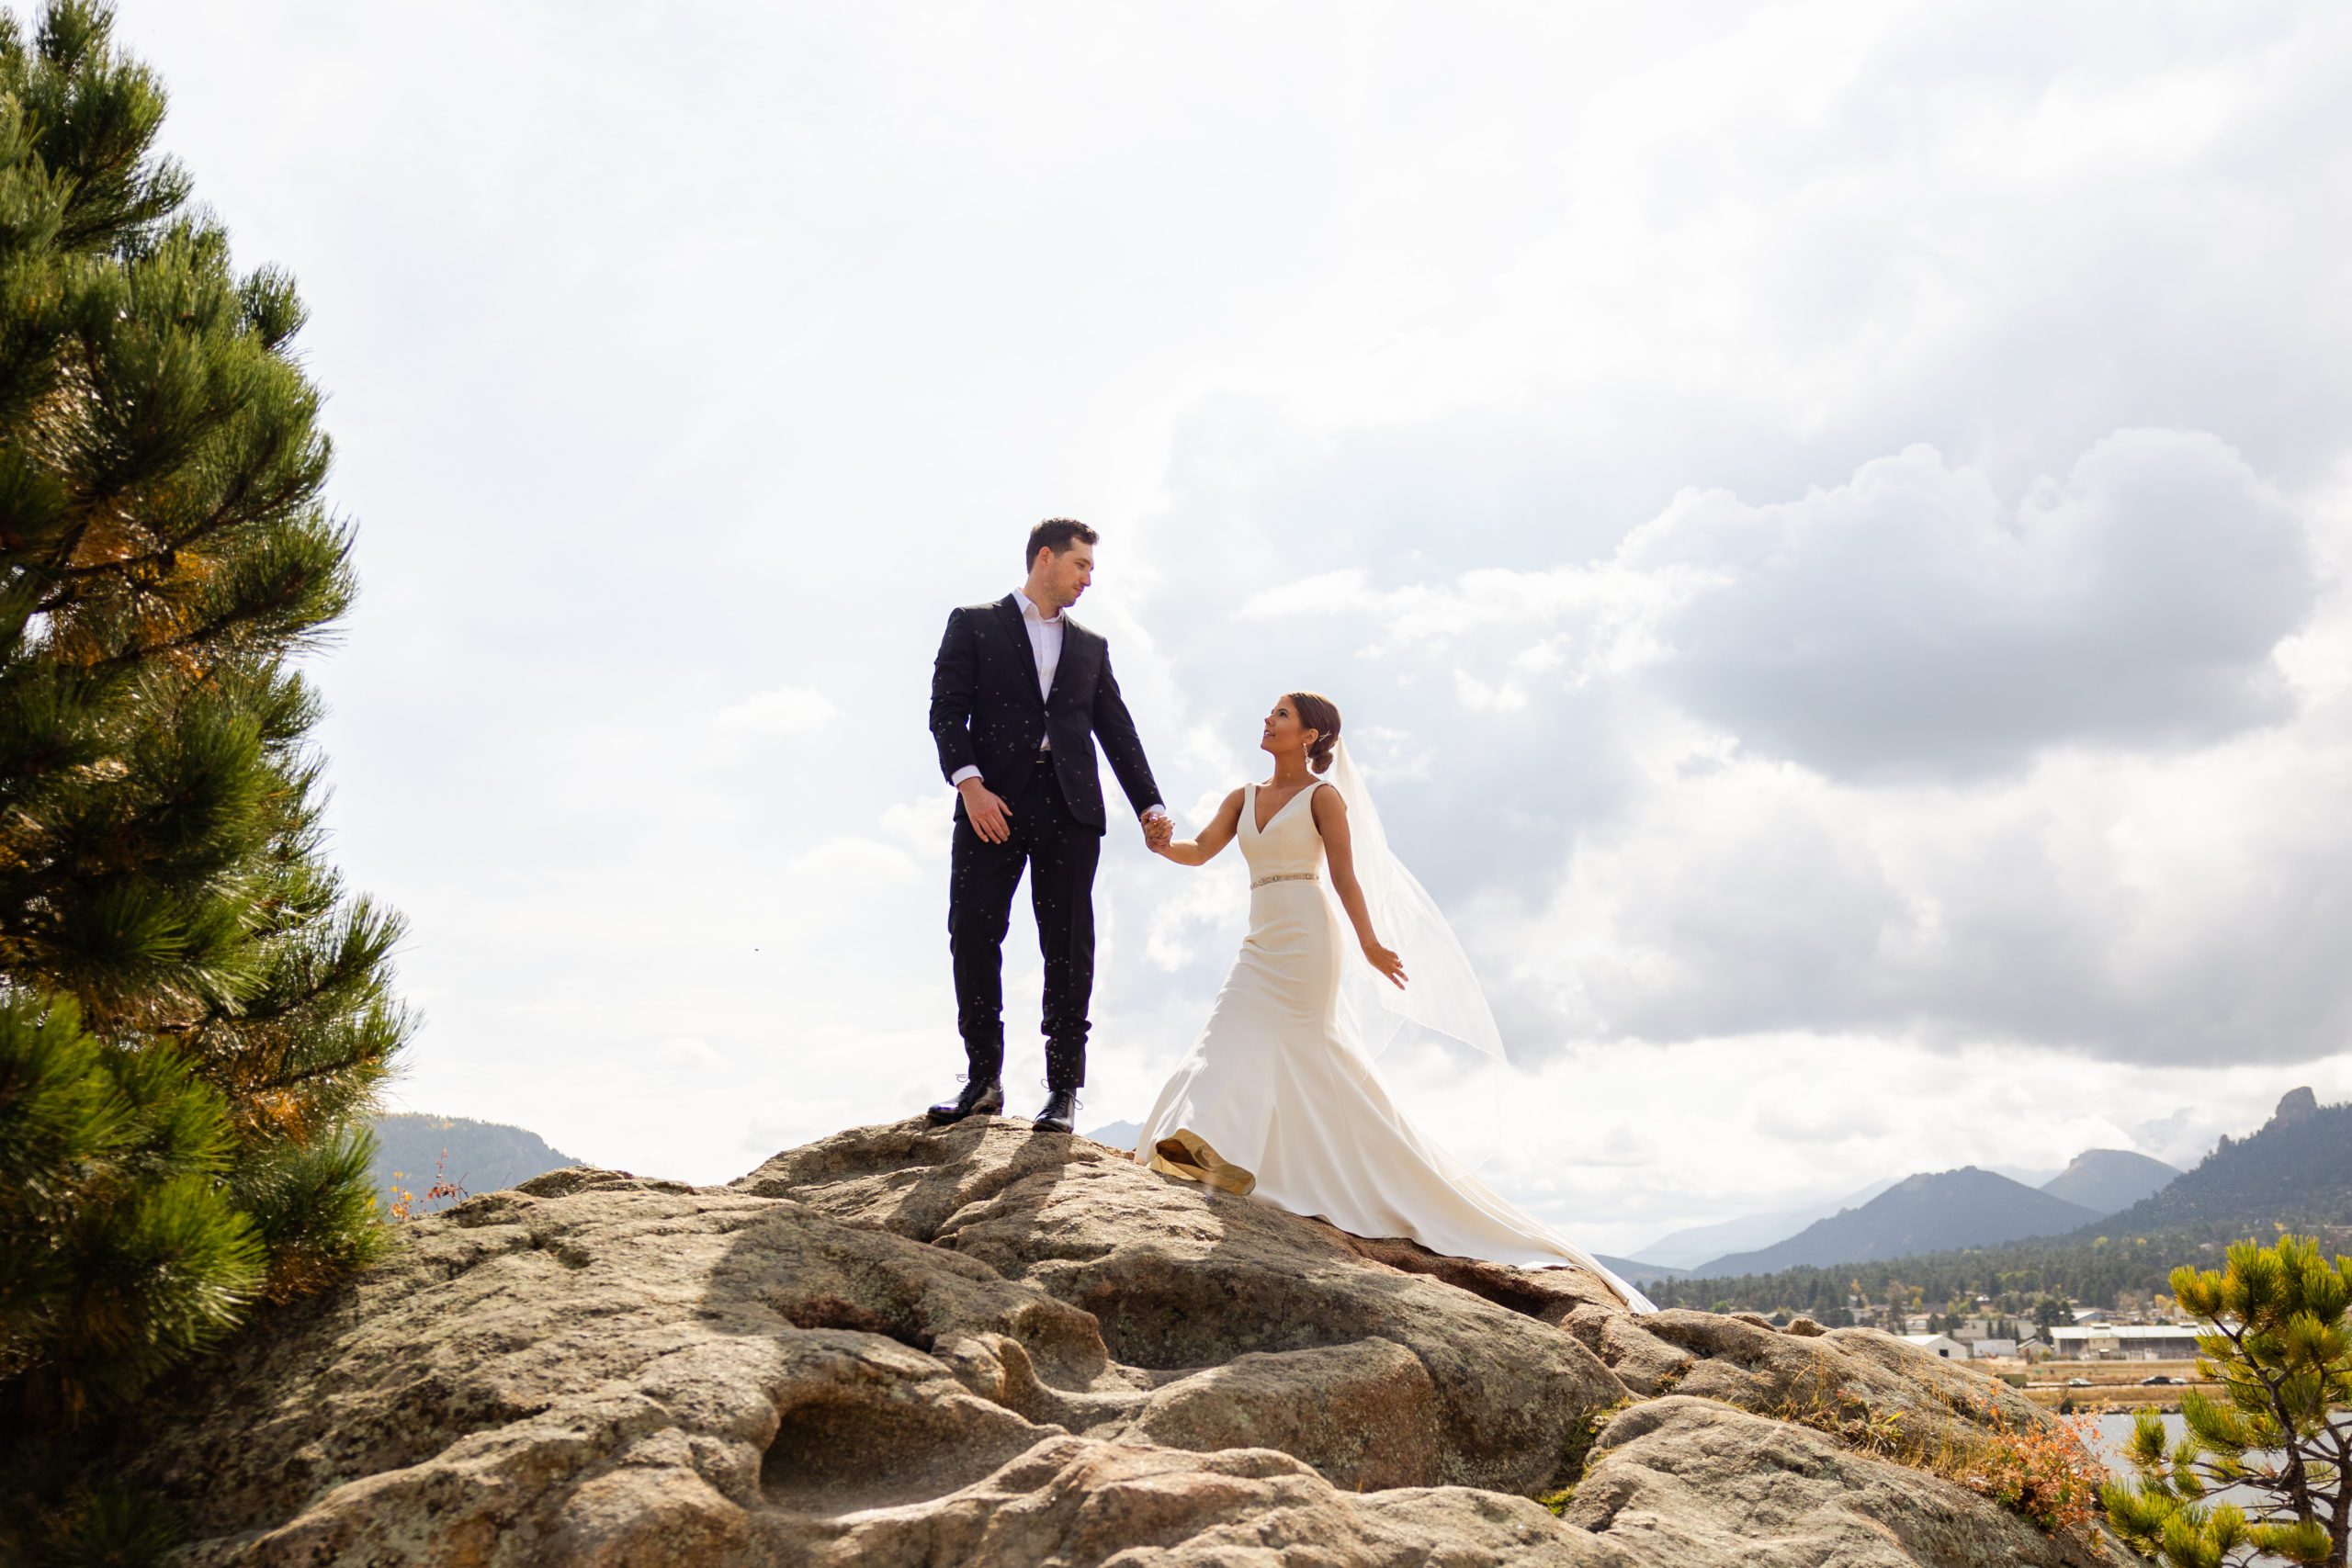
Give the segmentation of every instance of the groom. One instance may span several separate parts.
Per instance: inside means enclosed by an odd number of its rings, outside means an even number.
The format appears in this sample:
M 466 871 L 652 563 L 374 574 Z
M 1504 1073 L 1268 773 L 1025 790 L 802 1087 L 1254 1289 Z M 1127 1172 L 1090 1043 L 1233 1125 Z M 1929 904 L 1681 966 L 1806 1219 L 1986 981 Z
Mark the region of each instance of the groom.
M 1003 1111 L 1001 951 L 1016 887 L 1027 865 L 1043 963 L 1048 1099 L 1033 1122 L 1038 1131 L 1071 1132 L 1082 1083 L 1093 964 L 1091 886 L 1107 823 L 1094 747 L 1098 738 L 1150 844 L 1164 843 L 1172 831 L 1134 724 L 1110 668 L 1106 640 L 1065 615 L 1091 583 L 1097 532 L 1074 519 L 1049 519 L 1028 536 L 1026 581 L 1001 601 L 952 610 L 934 665 L 929 721 L 944 773 L 958 793 L 951 855 L 949 933 L 960 1031 L 969 1066 L 962 1093 L 927 1111 L 935 1125 Z

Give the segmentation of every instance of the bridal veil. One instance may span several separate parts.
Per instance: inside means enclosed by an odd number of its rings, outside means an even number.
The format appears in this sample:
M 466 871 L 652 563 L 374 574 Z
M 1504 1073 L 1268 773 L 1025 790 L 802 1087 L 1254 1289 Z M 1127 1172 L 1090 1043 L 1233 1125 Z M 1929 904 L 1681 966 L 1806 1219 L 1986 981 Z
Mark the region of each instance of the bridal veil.
M 1507 1060 L 1496 1021 L 1462 944 L 1430 895 L 1394 853 L 1363 775 L 1343 737 L 1335 743 L 1329 777 L 1346 806 L 1355 874 L 1379 941 L 1404 957 L 1409 986 L 1398 990 L 1359 955 L 1344 964 L 1340 990 L 1341 1018 L 1362 1050 L 1375 1057 L 1391 1043 L 1408 1022 L 1443 1035 L 1500 1063 Z M 1340 930 L 1351 929 L 1341 910 Z

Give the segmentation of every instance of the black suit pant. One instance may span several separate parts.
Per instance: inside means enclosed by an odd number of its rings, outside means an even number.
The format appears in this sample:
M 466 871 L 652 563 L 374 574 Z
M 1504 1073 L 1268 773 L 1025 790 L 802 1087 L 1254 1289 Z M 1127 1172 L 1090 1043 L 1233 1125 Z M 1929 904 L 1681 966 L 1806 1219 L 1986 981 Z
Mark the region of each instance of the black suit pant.
M 1011 835 L 1003 844 L 982 840 L 958 805 L 952 847 L 949 930 L 959 1028 L 974 1080 L 1000 1077 L 1003 1060 L 1001 946 L 1009 929 L 1011 907 L 1024 867 L 1028 870 L 1043 964 L 1043 1032 L 1046 1039 L 1047 1085 L 1056 1091 L 1082 1086 L 1093 966 L 1094 934 L 1091 887 L 1101 852 L 1102 831 L 1070 814 L 1050 758 L 1040 757 L 1019 797 L 1009 801 Z

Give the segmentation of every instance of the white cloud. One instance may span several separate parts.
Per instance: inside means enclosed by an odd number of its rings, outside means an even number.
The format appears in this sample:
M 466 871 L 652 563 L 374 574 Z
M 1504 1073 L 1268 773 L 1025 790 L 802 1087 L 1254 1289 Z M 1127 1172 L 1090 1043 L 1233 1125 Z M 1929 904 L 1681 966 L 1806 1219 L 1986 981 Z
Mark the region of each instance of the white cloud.
M 1758 748 L 1832 773 L 1977 770 L 2018 764 L 2045 746 L 2079 743 L 2188 748 L 2290 714 L 2290 692 L 2272 652 L 2310 614 L 2317 591 L 2307 525 L 2236 453 L 2203 432 L 2126 431 L 2101 439 L 2061 479 L 2040 479 L 2016 507 L 2004 505 L 1984 473 L 1953 469 L 1925 446 L 1867 464 L 1849 482 L 1792 502 L 1750 506 L 1721 493 L 1688 495 L 1629 536 L 1617 558 L 1627 568 L 1690 571 L 1697 585 L 1661 616 L 1659 677 L 1674 698 Z
M 844 837 L 823 840 L 793 858 L 786 867 L 818 909 L 830 898 L 855 899 L 861 889 L 874 886 L 911 884 L 921 876 L 921 867 L 907 849 L 862 837 Z
M 2265 734 L 2162 767 L 2128 754 L 2081 750 L 2051 757 L 2018 781 L 1973 788 L 1864 789 L 1755 758 L 1688 776 L 1660 766 L 1634 811 L 1587 830 L 1520 969 L 1590 1032 L 1648 1039 L 1690 1039 L 1797 1027 L 1872 1029 L 1948 1045 L 1992 1039 L 2125 1061 L 2310 1061 L 2341 1051 L 2352 1034 L 2352 997 L 2329 950 L 2328 891 L 2352 872 L 2352 832 L 2322 803 L 2352 786 L 2352 746 Z
M 1232 877 L 1217 874 L 1230 869 L 1228 865 L 1212 862 L 1210 867 L 1195 868 L 1206 874 L 1187 876 L 1170 890 L 1150 899 L 1146 952 L 1160 970 L 1172 972 L 1197 961 L 1227 958 L 1247 926 L 1248 893 Z
M 955 818 L 955 798 L 944 787 L 911 800 L 891 805 L 881 813 L 879 822 L 885 832 L 912 850 L 929 864 L 944 864 L 952 842 Z
M 715 722 L 722 732 L 739 736 L 765 739 L 797 737 L 822 730 L 839 716 L 835 705 L 821 692 L 808 688 L 786 686 L 752 695 L 722 710 Z
M 655 1046 L 654 1058 L 657 1066 L 671 1072 L 706 1074 L 725 1070 L 731 1066 L 730 1058 L 703 1040 L 684 1037 L 662 1040 Z
M 1438 741 L 1389 812 L 1453 906 L 1523 1057 L 1541 1058 L 1581 1038 L 1685 1041 L 1793 1030 L 1876 1030 L 1945 1051 L 1988 1040 L 2116 1060 L 2316 1060 L 2352 1041 L 2352 1001 L 2311 912 L 2352 863 L 2352 833 L 2330 806 L 2352 779 L 2342 675 L 2317 649 L 2342 647 L 2345 608 L 2334 587 L 2343 512 L 2325 495 L 2292 502 L 2205 433 L 2116 432 L 2008 504 L 1989 475 L 1918 447 L 1867 462 L 1842 482 L 1786 501 L 1685 492 L 1599 563 L 1476 569 L 1380 586 L 1363 570 L 1307 577 L 1308 592 L 1265 588 L 1237 609 L 1241 637 L 1184 645 L 1198 690 L 1217 690 L 1228 666 L 1288 666 L 1313 647 L 1369 649 L 1337 692 L 1355 734 L 1386 724 Z

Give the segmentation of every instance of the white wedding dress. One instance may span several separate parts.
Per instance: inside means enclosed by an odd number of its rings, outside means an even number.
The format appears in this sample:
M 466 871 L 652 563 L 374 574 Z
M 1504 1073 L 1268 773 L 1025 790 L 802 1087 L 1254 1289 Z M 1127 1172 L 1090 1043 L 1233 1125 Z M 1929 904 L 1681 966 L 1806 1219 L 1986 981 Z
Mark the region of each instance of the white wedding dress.
M 1369 1058 L 1344 1024 L 1340 1005 L 1344 964 L 1364 962 L 1322 884 L 1325 853 L 1309 800 L 1329 783 L 1317 783 L 1285 802 L 1261 830 L 1257 825 L 1257 785 L 1245 787 L 1238 837 L 1251 877 L 1250 927 L 1203 1032 L 1164 1088 L 1142 1128 L 1135 1156 L 1153 1168 L 1324 1219 L 1357 1236 L 1408 1236 L 1436 1253 L 1522 1265 L 1575 1264 L 1600 1277 L 1638 1314 L 1657 1310 L 1646 1298 L 1553 1229 L 1515 1207 L 1416 1128 L 1396 1108 Z

